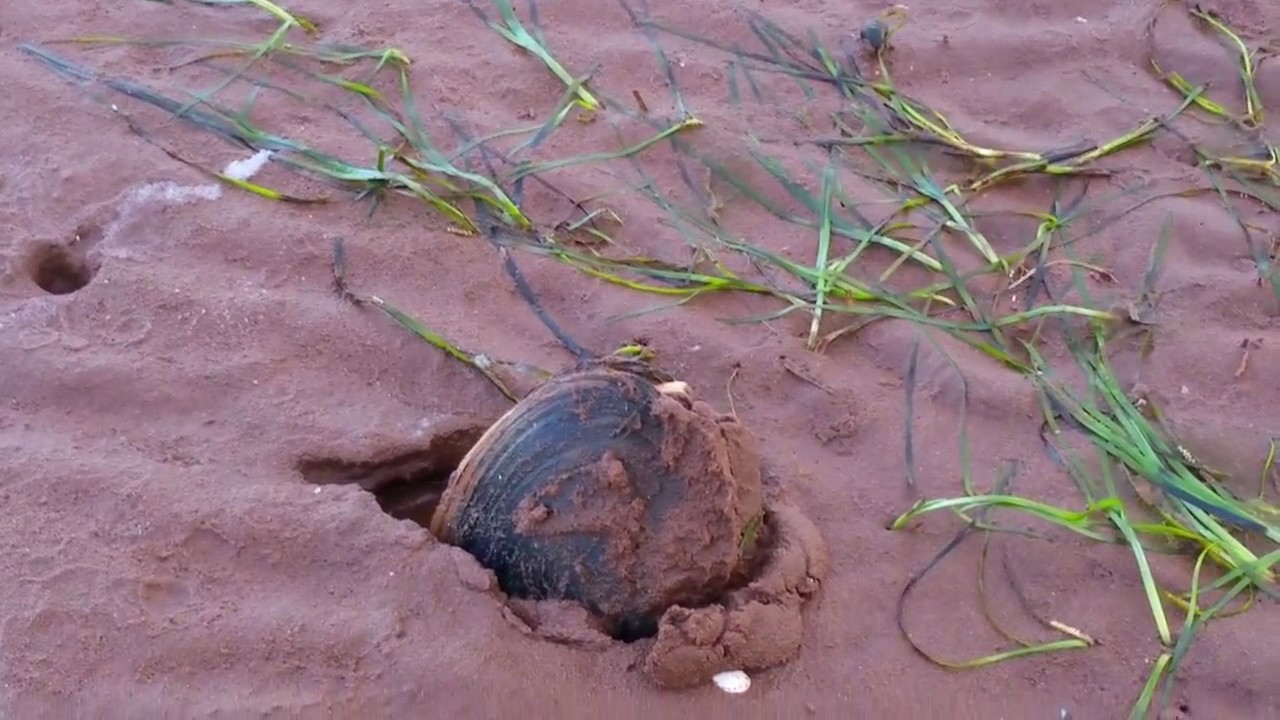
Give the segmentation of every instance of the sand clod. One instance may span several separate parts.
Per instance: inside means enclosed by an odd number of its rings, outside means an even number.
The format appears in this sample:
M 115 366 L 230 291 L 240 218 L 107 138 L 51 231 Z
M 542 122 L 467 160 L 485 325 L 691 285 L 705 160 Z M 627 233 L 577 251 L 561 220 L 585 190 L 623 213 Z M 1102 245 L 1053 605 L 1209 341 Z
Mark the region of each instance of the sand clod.
M 774 538 L 774 545 L 760 573 L 747 586 L 729 593 L 721 602 L 701 608 L 671 607 L 662 617 L 657 638 L 644 661 L 644 672 L 659 686 L 675 689 L 703 685 L 719 673 L 734 670 L 758 670 L 773 667 L 793 659 L 799 652 L 803 638 L 802 607 L 806 598 L 818 590 L 829 568 L 827 549 L 815 525 L 794 506 L 782 505 L 769 509 L 767 521 Z

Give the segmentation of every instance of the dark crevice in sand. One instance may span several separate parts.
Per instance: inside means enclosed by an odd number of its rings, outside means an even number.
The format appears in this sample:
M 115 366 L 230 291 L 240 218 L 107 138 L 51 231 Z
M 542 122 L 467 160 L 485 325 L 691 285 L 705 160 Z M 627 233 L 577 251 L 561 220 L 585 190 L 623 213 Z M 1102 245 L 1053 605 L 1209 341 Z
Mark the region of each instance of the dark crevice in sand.
M 423 449 L 397 453 L 383 452 L 358 460 L 330 457 L 307 457 L 297 462 L 297 469 L 307 482 L 318 485 L 347 484 L 357 485 L 374 495 L 383 511 L 397 520 L 410 520 L 427 529 L 451 474 L 466 453 L 484 432 L 486 424 L 474 423 L 452 428 L 432 436 Z

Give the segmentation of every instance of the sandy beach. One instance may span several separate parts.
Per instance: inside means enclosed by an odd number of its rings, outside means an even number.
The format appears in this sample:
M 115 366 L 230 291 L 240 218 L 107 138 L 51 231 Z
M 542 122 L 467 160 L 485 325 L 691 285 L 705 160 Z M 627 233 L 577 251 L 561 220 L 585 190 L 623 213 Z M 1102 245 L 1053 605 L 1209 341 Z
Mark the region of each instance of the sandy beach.
M 1042 405 L 1029 379 L 943 332 L 930 343 L 906 320 L 875 322 L 809 351 L 810 312 L 790 312 L 769 292 L 709 292 L 689 300 L 625 288 L 544 254 L 470 235 L 419 199 L 391 192 L 377 205 L 132 97 L 103 79 L 127 80 L 187 103 L 247 61 L 195 44 L 58 43 L 81 36 L 263 43 L 282 23 L 249 4 L 10 0 L 0 17 L 0 487 L 0 718 L 90 717 L 646 717 L 1126 718 L 1162 649 L 1132 550 L 1061 531 L 1049 541 L 1003 532 L 967 539 L 917 583 L 903 605 L 903 626 L 931 656 L 959 663 L 1013 647 L 987 620 L 1034 644 L 1061 639 L 1035 618 L 1053 620 L 1086 634 L 1095 644 L 967 669 L 945 669 L 916 652 L 896 624 L 899 595 L 964 525 L 953 512 L 933 512 L 894 532 L 886 527 L 919 499 L 963 496 L 964 460 L 984 493 L 1009 468 L 1011 493 L 1077 511 L 1085 502 L 1042 438 Z M 575 361 L 522 296 L 503 260 L 512 257 L 538 304 L 566 335 L 596 355 L 639 341 L 719 412 L 734 413 L 758 440 L 769 497 L 799 507 L 824 537 L 831 567 L 803 608 L 803 638 L 796 658 L 752 675 L 748 692 L 657 688 L 641 670 L 647 639 L 576 644 L 542 638 L 504 604 L 485 568 L 414 521 L 391 517 L 351 470 L 409 455 L 448 428 L 492 422 L 512 404 L 478 372 L 333 289 L 333 242 L 340 239 L 349 288 L 388 301 L 469 352 L 555 371 Z M 1111 360 L 1121 384 L 1157 404 L 1183 447 L 1251 492 L 1280 492 L 1266 457 L 1280 426 L 1280 297 L 1261 267 L 1276 254 L 1280 217 L 1260 201 L 1213 192 L 1193 147 L 1236 156 L 1280 139 L 1265 123 L 1251 136 L 1194 106 L 1147 138 L 1096 161 L 1105 177 L 1018 177 L 971 194 L 975 225 L 1000 255 L 1026 246 L 1059 196 L 1099 210 L 1080 222 L 1073 258 L 1044 270 L 1057 303 L 1079 304 L 1070 268 L 1084 268 L 1097 305 L 1155 329 L 1150 346 L 1123 345 Z M 579 109 L 527 155 L 536 163 L 633 146 L 689 115 L 702 126 L 678 132 L 710 163 L 812 218 L 751 154 L 764 152 L 815 195 L 840 93 L 831 85 L 759 69 L 708 42 L 764 55 L 754 13 L 801 39 L 810 33 L 875 79 L 879 63 L 857 32 L 888 4 L 802 0 L 793 3 L 548 0 L 515 7 L 566 69 L 608 102 L 592 114 Z M 886 58 L 896 88 L 938 111 L 974 145 L 1041 151 L 1107 141 L 1175 110 L 1185 98 L 1153 73 L 1148 54 L 1236 114 L 1248 112 L 1232 47 L 1172 2 L 1147 40 L 1157 1 L 951 0 L 913 5 Z M 412 95 L 436 144 L 450 155 L 471 139 L 545 123 L 567 88 L 544 64 L 500 36 L 463 0 L 291 1 L 285 7 L 317 28 L 291 30 L 287 40 L 399 49 L 411 62 Z M 640 187 L 658 188 L 755 245 L 813 267 L 819 230 L 781 218 L 663 140 L 627 159 L 546 169 L 522 184 L 520 207 L 540 230 L 565 230 L 589 208 L 617 246 L 577 245 L 684 266 L 694 260 L 692 235 Z M 1280 717 L 1280 607 L 1260 594 L 1249 611 L 1209 622 L 1181 663 L 1163 719 Z M 255 67 L 300 96 L 238 81 L 214 97 L 270 132 L 374 168 L 377 149 L 335 110 L 358 107 L 354 93 L 309 74 Z M 1257 47 L 1280 51 L 1280 4 L 1258 0 L 1205 2 Z M 875 223 L 894 209 L 883 183 L 842 172 L 842 193 Z M 1170 592 L 1187 593 L 1196 554 L 1150 554 L 1153 578 Z M 1280 113 L 1280 60 L 1263 60 L 1255 75 L 1261 105 Z M 1007 293 L 988 282 L 978 300 L 1010 314 L 1033 282 Z M 310 202 L 276 202 L 197 169 L 227 173 Z M 97 73 L 91 80 L 53 71 L 32 45 Z M 759 263 L 720 249 L 726 266 L 759 282 Z M 1168 234 L 1153 294 L 1141 296 L 1161 233 Z M 1045 329 L 1045 358 L 1064 367 L 1072 357 Z M 885 254 L 849 274 L 874 279 L 894 258 Z M 909 262 L 893 279 L 921 287 L 929 277 Z M 377 86 L 399 101 L 395 70 L 384 70 Z M 827 312 L 824 336 L 859 317 Z M 833 235 L 830 257 L 846 256 L 858 243 Z M 325 72 L 366 79 L 375 62 Z M 910 389 L 912 459 L 903 452 Z M 1276 169 L 1258 182 L 1280 200 Z M 957 262 L 974 264 L 974 248 L 957 243 Z M 507 153 L 532 134 L 492 141 Z M 1011 337 L 1031 338 L 1031 324 L 1010 325 Z M 1175 635 L 1184 615 L 1166 601 Z M 471 4 L 494 21 L 492 3 Z

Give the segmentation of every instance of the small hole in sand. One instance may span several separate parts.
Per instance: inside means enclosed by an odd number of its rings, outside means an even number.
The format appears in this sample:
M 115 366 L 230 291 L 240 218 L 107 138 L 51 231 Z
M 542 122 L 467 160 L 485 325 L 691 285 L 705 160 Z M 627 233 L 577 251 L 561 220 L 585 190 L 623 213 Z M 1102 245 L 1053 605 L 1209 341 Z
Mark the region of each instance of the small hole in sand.
M 350 460 L 338 458 L 305 458 L 297 463 L 297 468 L 307 482 L 318 485 L 354 484 L 373 494 L 382 510 L 396 519 L 412 521 L 427 529 L 452 472 L 486 429 L 487 425 L 468 425 L 434 435 L 424 448 L 408 452 L 385 453 L 385 457 L 375 457 L 365 460 Z
M 51 294 L 61 295 L 73 293 L 85 287 L 92 281 L 97 269 L 83 255 L 64 245 L 49 243 L 37 247 L 29 260 L 29 271 L 34 282 L 42 289 Z

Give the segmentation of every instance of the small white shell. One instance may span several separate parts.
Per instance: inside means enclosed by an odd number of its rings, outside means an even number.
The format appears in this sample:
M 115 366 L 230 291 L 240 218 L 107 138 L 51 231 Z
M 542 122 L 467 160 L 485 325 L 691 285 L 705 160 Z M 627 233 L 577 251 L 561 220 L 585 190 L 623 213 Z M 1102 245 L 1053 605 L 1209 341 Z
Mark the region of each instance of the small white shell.
M 732 694 L 740 694 L 745 692 L 750 688 L 751 680 L 749 676 L 744 672 L 740 670 L 721 672 L 713 677 L 713 681 L 722 691 Z
M 682 397 L 689 400 L 690 392 L 690 387 L 686 382 L 680 381 L 672 381 L 658 384 L 656 388 L 660 393 L 664 395 Z

